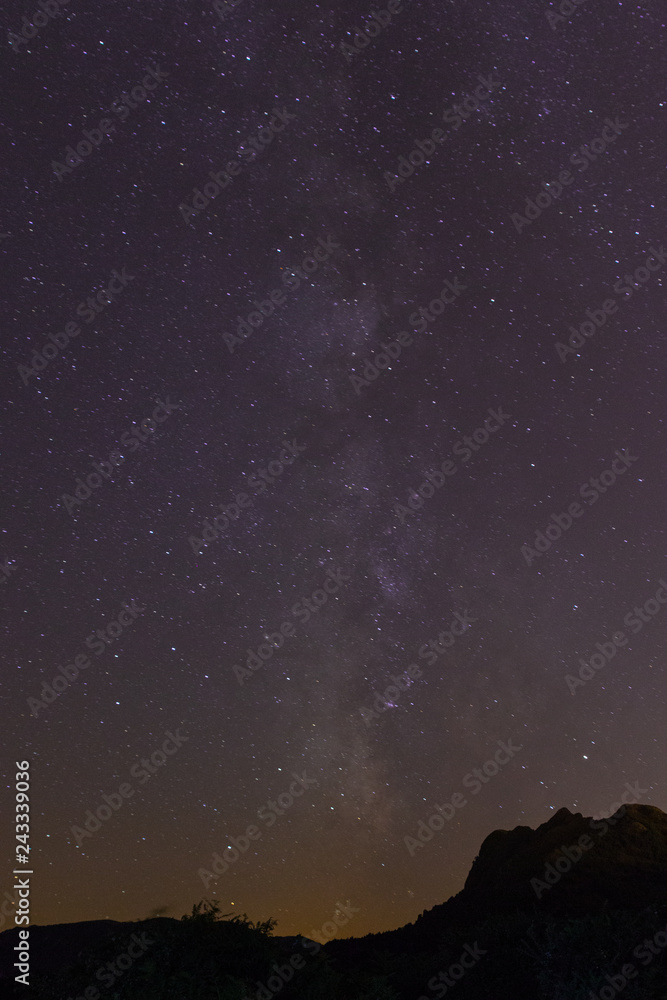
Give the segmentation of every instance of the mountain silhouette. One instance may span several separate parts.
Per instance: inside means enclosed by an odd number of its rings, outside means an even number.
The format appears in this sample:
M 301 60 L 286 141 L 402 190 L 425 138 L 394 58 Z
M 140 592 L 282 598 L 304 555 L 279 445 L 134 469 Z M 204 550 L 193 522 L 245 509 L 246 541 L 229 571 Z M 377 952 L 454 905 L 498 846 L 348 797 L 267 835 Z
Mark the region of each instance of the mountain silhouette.
M 596 819 L 562 808 L 536 829 L 525 826 L 491 832 L 483 842 L 461 891 L 401 928 L 360 938 L 336 939 L 322 946 L 301 936 L 273 937 L 273 921 L 255 924 L 245 916 L 223 919 L 216 904 L 201 903 L 180 920 L 163 917 L 128 923 L 105 920 L 30 928 L 31 982 L 19 995 L 50 1000 L 91 996 L 96 988 L 100 999 L 125 997 L 129 1000 L 208 1000 L 270 1000 L 279 994 L 282 1000 L 428 1000 L 450 994 L 460 1000 L 609 1000 L 622 990 L 622 1000 L 667 1000 L 667 814 L 655 806 L 633 804 L 620 807 L 612 816 Z M 18 928 L 0 933 L 0 974 L 7 990 L 11 985 Z
M 610 817 L 595 820 L 562 808 L 536 830 L 521 825 L 511 831 L 495 830 L 484 841 L 468 875 L 463 892 L 464 899 L 504 909 L 523 905 L 538 897 L 547 905 L 564 912 L 588 912 L 607 906 L 638 908 L 667 900 L 667 815 L 658 808 L 649 805 L 633 804 L 622 807 Z

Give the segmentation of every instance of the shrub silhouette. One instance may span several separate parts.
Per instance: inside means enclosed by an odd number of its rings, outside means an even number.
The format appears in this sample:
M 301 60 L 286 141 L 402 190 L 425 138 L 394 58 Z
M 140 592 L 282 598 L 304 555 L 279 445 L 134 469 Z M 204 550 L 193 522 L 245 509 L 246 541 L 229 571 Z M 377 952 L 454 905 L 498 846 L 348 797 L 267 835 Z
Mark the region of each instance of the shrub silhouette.
M 458 961 L 466 945 L 477 943 L 486 953 L 455 985 L 454 1000 L 591 1000 L 629 962 L 639 973 L 622 987 L 622 1000 L 667 1000 L 667 946 L 658 948 L 645 963 L 633 951 L 667 927 L 667 815 L 655 807 L 631 804 L 624 813 L 615 813 L 607 834 L 595 836 L 595 844 L 538 900 L 529 883 L 532 876 L 542 876 L 546 862 L 591 828 L 589 818 L 562 809 L 536 830 L 525 827 L 491 833 L 482 845 L 463 891 L 420 915 L 414 922 L 396 930 L 354 939 L 331 940 L 314 953 L 302 937 L 274 937 L 275 919 L 253 921 L 245 914 L 223 914 L 218 901 L 201 900 L 178 920 L 158 918 L 94 929 L 87 925 L 62 925 L 60 940 L 69 944 L 68 954 L 75 954 L 85 939 L 98 943 L 61 971 L 31 976 L 30 1000 L 57 1000 L 84 995 L 86 987 L 98 985 L 95 972 L 124 952 L 133 933 L 146 933 L 154 943 L 109 988 L 100 990 L 101 1000 L 269 1000 L 414 1000 L 423 995 L 435 1000 L 428 982 Z M 276 987 L 277 970 L 286 969 L 293 955 L 303 955 L 304 963 Z M 56 928 L 34 928 L 34 955 L 39 954 L 39 931 L 57 939 Z

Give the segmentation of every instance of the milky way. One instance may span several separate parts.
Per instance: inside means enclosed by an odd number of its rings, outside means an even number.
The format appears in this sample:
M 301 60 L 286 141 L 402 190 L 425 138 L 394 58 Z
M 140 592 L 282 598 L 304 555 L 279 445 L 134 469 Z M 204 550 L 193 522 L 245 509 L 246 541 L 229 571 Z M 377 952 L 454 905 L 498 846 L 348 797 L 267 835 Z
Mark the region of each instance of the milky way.
M 629 782 L 639 782 L 646 802 L 664 808 L 664 614 L 657 599 L 636 628 L 626 617 L 655 597 L 667 570 L 664 542 L 664 224 L 660 218 L 666 154 L 663 4 L 574 5 L 568 16 L 546 3 L 405 3 L 379 20 L 355 6 L 173 3 L 67 5 L 26 40 L 21 10 L 7 15 L 5 205 L 0 246 L 8 308 L 3 367 L 5 504 L 2 587 L 7 606 L 4 746 L 7 761 L 29 759 L 32 778 L 33 920 L 40 923 L 183 913 L 205 895 L 258 920 L 274 916 L 283 935 L 321 925 L 346 900 L 357 908 L 352 935 L 399 926 L 459 890 L 482 841 L 493 829 L 543 823 L 559 807 L 604 814 Z M 405 839 L 496 753 L 499 740 L 522 747 L 421 849 L 408 853 Z M 94 819 L 99 808 L 125 781 L 134 790 L 108 818 Z M 166 732 L 185 737 L 175 753 L 159 760 Z M 202 875 L 226 849 L 227 871 L 214 880 Z M 142 783 L 136 764 L 156 754 L 159 763 Z M 287 789 L 303 773 L 317 782 L 296 796 Z M 469 623 L 452 642 L 438 638 L 468 614 Z M 44 690 L 71 663 L 71 681 Z M 262 835 L 238 848 L 252 823 Z M 422 675 L 396 684 L 413 663 Z

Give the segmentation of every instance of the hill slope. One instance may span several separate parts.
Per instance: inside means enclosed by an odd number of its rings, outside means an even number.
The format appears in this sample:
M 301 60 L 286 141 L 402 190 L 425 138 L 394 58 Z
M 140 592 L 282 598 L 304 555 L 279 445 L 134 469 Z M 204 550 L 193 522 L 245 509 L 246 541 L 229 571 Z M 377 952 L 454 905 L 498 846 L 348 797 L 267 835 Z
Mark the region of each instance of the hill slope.
M 623 992 L 623 1000 L 667 1000 L 667 814 L 650 805 L 630 805 L 601 821 L 562 809 L 535 830 L 524 826 L 492 832 L 483 842 L 461 892 L 399 929 L 362 938 L 332 941 L 322 948 L 305 939 L 272 937 L 269 928 L 246 920 L 220 921 L 206 909 L 185 920 L 159 918 L 131 923 L 100 921 L 44 927 L 31 926 L 31 986 L 20 995 L 48 1000 L 85 995 L 87 1000 L 125 997 L 129 1000 L 208 1000 L 269 1000 L 279 992 L 282 1000 L 431 1000 L 456 988 L 456 1000 L 588 1000 L 606 986 Z M 0 976 L 11 977 L 17 930 L 0 933 Z M 125 970 L 117 968 L 119 954 L 132 956 Z

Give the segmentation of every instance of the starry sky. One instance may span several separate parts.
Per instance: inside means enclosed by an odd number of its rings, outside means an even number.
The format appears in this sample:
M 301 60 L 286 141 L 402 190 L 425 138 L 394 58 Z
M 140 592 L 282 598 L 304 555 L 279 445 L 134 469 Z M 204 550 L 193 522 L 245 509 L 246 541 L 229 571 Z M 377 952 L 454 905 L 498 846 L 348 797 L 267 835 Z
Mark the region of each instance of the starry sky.
M 642 802 L 664 808 L 665 612 L 655 597 L 667 572 L 664 511 L 665 226 L 660 222 L 667 160 L 664 5 L 655 0 L 576 6 L 568 17 L 546 2 L 413 0 L 374 22 L 371 7 L 271 4 L 114 3 L 72 4 L 32 29 L 33 4 L 5 12 L 2 267 L 6 308 L 2 354 L 3 443 L 2 592 L 4 615 L 3 737 L 8 815 L 16 761 L 31 761 L 32 920 L 37 923 L 182 914 L 203 897 L 219 900 L 222 911 L 278 920 L 277 934 L 313 933 L 346 902 L 358 909 L 346 935 L 396 928 L 461 889 L 481 842 L 493 829 L 543 823 L 562 805 L 589 815 L 607 814 L 629 783 L 638 783 Z M 466 803 L 428 843 L 410 853 L 404 840 L 443 803 L 467 788 Z M 207 888 L 199 873 L 252 826 L 260 833 Z M 521 749 L 474 793 L 463 779 L 495 756 L 500 741 Z M 90 837 L 76 829 L 125 783 L 132 791 Z M 80 657 L 72 679 L 48 704 L 39 694 Z M 599 668 L 586 667 L 598 644 L 614 652 Z M 138 763 L 157 754 L 152 774 Z

